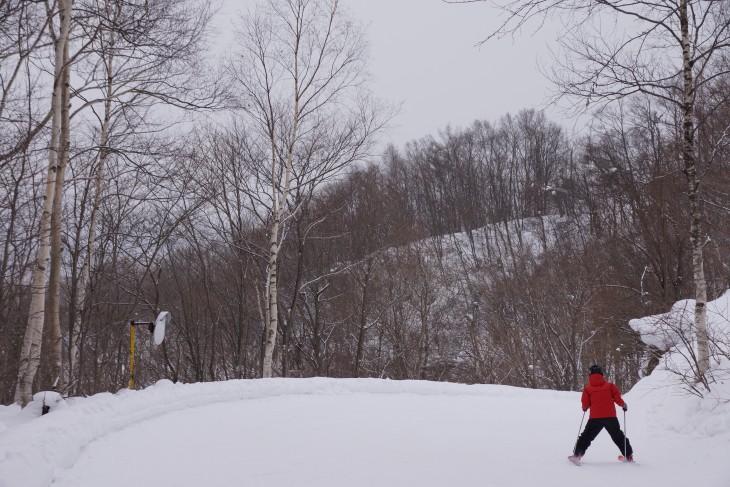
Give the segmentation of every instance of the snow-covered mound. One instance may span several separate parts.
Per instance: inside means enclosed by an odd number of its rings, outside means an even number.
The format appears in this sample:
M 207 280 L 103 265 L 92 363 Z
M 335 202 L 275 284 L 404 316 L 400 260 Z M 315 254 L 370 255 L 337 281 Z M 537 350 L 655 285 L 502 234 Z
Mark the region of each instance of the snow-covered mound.
M 669 312 L 631 320 L 628 324 L 640 334 L 645 343 L 663 351 L 669 350 L 673 347 L 681 346 L 686 342 L 694 341 L 694 326 L 695 300 L 691 299 L 677 301 Z M 730 289 L 719 298 L 706 304 L 707 312 L 707 327 L 710 338 L 719 343 L 726 342 L 730 334 Z
M 643 342 L 663 352 L 662 360 L 657 368 L 655 381 L 659 380 L 663 383 L 673 383 L 685 389 L 694 387 L 689 383 L 694 375 L 692 367 L 697 356 L 694 325 L 695 299 L 677 301 L 667 313 L 631 320 L 628 324 L 640 334 Z M 722 398 L 730 401 L 730 396 L 724 390 L 724 383 L 730 379 L 730 289 L 720 297 L 706 304 L 707 313 L 706 324 L 710 346 L 711 360 L 708 378 L 710 392 L 700 388 L 693 391 L 697 394 L 714 396 L 718 401 Z
M 671 348 L 682 343 L 682 338 L 693 339 L 693 325 L 695 300 L 682 300 L 675 303 L 669 312 L 661 314 L 630 320 L 629 325 L 640 334 L 643 342 L 662 351 L 667 351 Z
M 694 382 L 693 362 L 696 355 L 694 325 L 695 300 L 681 300 L 674 304 L 668 313 L 631 320 L 629 325 L 639 333 L 645 343 L 665 352 L 660 362 L 650 375 L 635 385 L 631 392 L 632 398 L 638 398 L 645 409 L 648 427 L 659 435 L 669 434 L 698 438 L 724 437 L 724 454 L 730 459 L 730 443 L 727 439 L 730 431 L 730 363 L 728 356 L 730 340 L 730 290 L 719 298 L 707 303 L 707 326 L 712 356 L 708 376 L 709 391 L 702 385 Z M 729 475 L 725 485 L 730 485 Z

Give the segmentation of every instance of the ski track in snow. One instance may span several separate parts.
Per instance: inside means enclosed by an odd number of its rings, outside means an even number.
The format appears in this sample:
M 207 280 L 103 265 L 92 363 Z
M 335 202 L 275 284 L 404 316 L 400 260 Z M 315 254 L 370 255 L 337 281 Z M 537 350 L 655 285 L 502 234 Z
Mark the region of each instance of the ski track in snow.
M 730 414 L 726 408 L 703 409 L 697 398 L 670 397 L 649 379 L 642 380 L 626 397 L 630 409 L 626 420 L 639 465 L 618 463 L 618 450 L 604 431 L 598 436 L 579 469 L 565 459 L 574 445 L 581 416 L 579 393 L 521 389 L 503 386 L 361 379 L 270 379 L 182 385 L 164 381 L 142 391 L 99 394 L 35 420 L 0 431 L 0 487 L 243 486 L 440 486 L 627 486 L 685 487 L 692 481 L 704 487 L 730 486 Z M 691 426 L 669 425 L 684 417 Z M 704 434 L 714 427 L 714 436 Z

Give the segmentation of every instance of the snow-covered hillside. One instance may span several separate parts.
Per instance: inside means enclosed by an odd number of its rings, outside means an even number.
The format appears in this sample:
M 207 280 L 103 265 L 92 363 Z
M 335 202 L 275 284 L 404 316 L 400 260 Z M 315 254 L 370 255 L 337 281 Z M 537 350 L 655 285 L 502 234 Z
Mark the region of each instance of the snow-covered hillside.
M 163 381 L 143 391 L 96 395 L 33 420 L 12 424 L 19 414 L 12 408 L 2 408 L 10 427 L 0 433 L 0 487 L 218 486 L 440 486 L 616 486 L 648 485 L 685 487 L 689 481 L 705 487 L 725 487 L 730 484 L 730 409 L 692 397 L 676 396 L 652 375 L 626 394 L 628 434 L 635 447 L 638 465 L 618 463 L 618 451 L 604 432 L 597 438 L 579 469 L 565 460 L 575 441 L 582 414 L 578 393 L 520 389 L 513 387 L 382 380 L 276 379 L 182 385 Z

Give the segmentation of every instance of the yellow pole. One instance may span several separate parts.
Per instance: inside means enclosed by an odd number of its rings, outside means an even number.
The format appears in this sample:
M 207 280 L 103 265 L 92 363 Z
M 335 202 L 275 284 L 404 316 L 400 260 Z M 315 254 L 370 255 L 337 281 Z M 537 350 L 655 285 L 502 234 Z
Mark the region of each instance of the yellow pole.
M 134 367 L 135 345 L 135 328 L 134 321 L 131 321 L 130 326 L 130 364 L 129 371 L 130 369 L 129 386 L 129 390 L 134 390 Z

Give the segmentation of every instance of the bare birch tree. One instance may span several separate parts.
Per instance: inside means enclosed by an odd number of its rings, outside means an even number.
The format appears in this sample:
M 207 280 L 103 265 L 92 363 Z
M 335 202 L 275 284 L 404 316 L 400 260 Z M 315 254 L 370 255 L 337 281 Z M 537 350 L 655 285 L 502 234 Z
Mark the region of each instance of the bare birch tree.
M 66 42 L 64 47 L 62 81 L 61 123 L 59 143 L 60 151 L 58 158 L 58 169 L 56 177 L 51 220 L 51 253 L 48 292 L 48 302 L 47 319 L 50 338 L 50 363 L 52 386 L 55 389 L 65 390 L 66 386 L 62 376 L 62 336 L 60 322 L 61 279 L 61 231 L 62 205 L 64 190 L 65 174 L 69 159 L 70 137 L 70 81 L 69 42 Z
M 363 95 L 363 85 L 366 80 L 366 44 L 361 28 L 347 18 L 338 0 L 266 0 L 242 19 L 239 34 L 239 47 L 231 65 L 231 71 L 239 97 L 241 111 L 255 137 L 258 155 L 252 159 L 256 181 L 251 196 L 251 204 L 268 230 L 268 243 L 265 297 L 265 325 L 262 373 L 265 378 L 274 374 L 274 349 L 279 321 L 278 270 L 280 249 L 286 235 L 287 221 L 298 211 L 290 196 L 297 186 L 314 187 L 334 176 L 349 163 L 363 157 L 375 132 L 381 127 L 384 119 L 377 107 Z
M 54 84 L 52 103 L 52 122 L 48 169 L 43 205 L 43 211 L 40 224 L 39 244 L 36 262 L 33 271 L 31 289 L 31 301 L 28 322 L 21 351 L 19 371 L 15 397 L 15 401 L 25 406 L 32 398 L 32 387 L 40 361 L 41 343 L 45 314 L 45 301 L 47 285 L 47 270 L 50 259 L 51 219 L 59 169 L 61 118 L 61 112 L 63 108 L 63 88 L 64 54 L 69 37 L 71 22 L 71 0 L 58 0 L 58 13 L 60 20 L 60 29 L 55 41 Z

